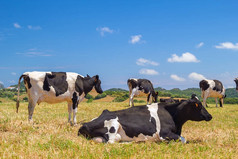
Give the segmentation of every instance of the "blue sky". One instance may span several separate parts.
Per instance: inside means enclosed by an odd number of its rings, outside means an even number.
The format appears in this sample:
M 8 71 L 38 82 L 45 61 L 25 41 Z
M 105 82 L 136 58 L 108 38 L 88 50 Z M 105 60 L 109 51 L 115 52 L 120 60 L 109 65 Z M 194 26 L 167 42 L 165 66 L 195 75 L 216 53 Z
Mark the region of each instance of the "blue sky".
M 162 87 L 168 89 L 177 88 L 184 89 L 198 86 L 199 81 L 204 78 L 221 80 L 226 88 L 235 87 L 234 78 L 238 76 L 238 69 L 237 65 L 238 53 L 238 1 L 224 0 L 145 0 L 137 1 L 133 0 L 107 1 L 90 0 L 50 1 L 43 0 L 39 1 L 29 1 L 9 0 L 0 2 L 0 53 L 1 57 L 0 68 L 0 81 L 6 87 L 17 83 L 19 77 L 23 72 L 34 71 L 63 71 L 76 72 L 84 76 L 88 74 L 92 76 L 98 74 L 102 80 L 102 89 L 117 88 L 127 88 L 126 82 L 128 78 L 146 78 L 151 80 L 155 87 Z

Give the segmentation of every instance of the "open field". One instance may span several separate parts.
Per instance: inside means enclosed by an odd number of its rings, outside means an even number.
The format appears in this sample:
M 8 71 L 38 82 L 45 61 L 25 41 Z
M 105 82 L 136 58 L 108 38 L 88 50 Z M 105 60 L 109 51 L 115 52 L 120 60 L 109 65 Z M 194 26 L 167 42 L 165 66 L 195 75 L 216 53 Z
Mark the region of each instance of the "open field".
M 217 108 L 213 105 L 207 109 L 214 117 L 210 122 L 187 122 L 183 128 L 182 135 L 191 143 L 183 144 L 179 142 L 161 143 L 152 143 L 148 142 L 136 143 L 97 144 L 82 137 L 77 136 L 78 130 L 82 121 L 88 121 L 101 114 L 104 109 L 115 110 L 127 108 L 128 102 L 117 103 L 111 102 L 95 102 L 90 103 L 82 102 L 79 106 L 77 117 L 79 124 L 76 126 L 71 126 L 67 122 L 68 113 L 67 112 L 67 103 L 62 103 L 53 105 L 42 103 L 36 107 L 33 117 L 34 121 L 33 125 L 28 123 L 27 106 L 27 102 L 21 102 L 18 115 L 16 112 L 15 103 L 3 101 L 0 105 L 0 158 L 238 158 L 238 105 L 225 105 L 224 108 Z

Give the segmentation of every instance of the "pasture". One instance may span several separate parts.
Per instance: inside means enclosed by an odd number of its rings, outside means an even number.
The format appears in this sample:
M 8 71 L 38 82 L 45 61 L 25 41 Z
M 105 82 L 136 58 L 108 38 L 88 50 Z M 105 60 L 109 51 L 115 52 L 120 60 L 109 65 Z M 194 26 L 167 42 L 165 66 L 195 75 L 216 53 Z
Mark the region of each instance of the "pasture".
M 163 142 L 155 143 L 150 142 L 105 144 L 97 144 L 82 137 L 77 135 L 81 122 L 86 122 L 99 115 L 104 109 L 115 110 L 128 108 L 128 102 L 123 102 L 119 103 L 113 102 L 94 101 L 90 103 L 83 102 L 79 105 L 77 117 L 78 124 L 75 126 L 71 126 L 67 122 L 68 115 L 66 102 L 53 105 L 44 103 L 36 106 L 33 117 L 34 124 L 28 123 L 28 119 L 27 102 L 20 102 L 19 113 L 16 113 L 15 102 L 9 101 L 3 101 L 0 105 L 0 158 L 238 158 L 238 105 L 229 105 L 225 104 L 223 108 L 215 108 L 214 104 L 207 108 L 210 114 L 214 117 L 210 122 L 186 122 L 181 133 L 189 142 L 188 144 L 183 144 L 179 142 L 171 142 L 167 143 Z M 137 102 L 135 105 L 139 105 Z

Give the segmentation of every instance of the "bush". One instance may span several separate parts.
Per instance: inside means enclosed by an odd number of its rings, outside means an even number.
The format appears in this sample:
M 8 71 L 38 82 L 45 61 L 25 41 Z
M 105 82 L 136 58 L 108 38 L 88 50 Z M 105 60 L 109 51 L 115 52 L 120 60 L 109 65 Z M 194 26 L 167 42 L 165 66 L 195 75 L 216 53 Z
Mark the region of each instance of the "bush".
M 28 97 L 24 97 L 23 100 L 23 101 L 28 102 Z
M 87 103 L 90 103 L 94 100 L 91 98 L 87 100 Z
M 124 96 L 118 96 L 112 101 L 115 102 L 122 102 L 129 98 L 129 95 L 127 94 L 122 95 Z
M 93 96 L 89 94 L 88 94 L 84 97 L 87 99 L 93 99 Z
M 0 101 L 1 104 L 3 102 L 1 101 Z
M 105 93 L 101 93 L 103 94 L 98 94 L 95 98 L 95 99 L 99 99 L 104 98 L 108 95 Z

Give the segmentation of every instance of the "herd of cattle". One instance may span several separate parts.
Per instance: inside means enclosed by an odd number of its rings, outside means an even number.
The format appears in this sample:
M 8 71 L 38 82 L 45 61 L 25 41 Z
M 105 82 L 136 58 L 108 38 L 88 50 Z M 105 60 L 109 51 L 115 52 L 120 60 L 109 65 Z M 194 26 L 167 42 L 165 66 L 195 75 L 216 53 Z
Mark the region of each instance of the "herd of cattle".
M 152 83 L 146 79 L 128 79 L 127 83 L 129 88 L 129 102 L 130 108 L 116 111 L 112 111 L 104 110 L 100 116 L 82 125 L 78 131 L 78 135 L 82 135 L 97 142 L 105 142 L 112 143 L 122 141 L 146 141 L 179 140 L 186 144 L 186 140 L 181 135 L 182 127 L 185 122 L 189 120 L 196 121 L 210 121 L 212 117 L 205 108 L 206 104 L 206 99 L 213 96 L 216 100 L 216 107 L 217 105 L 217 98 L 219 98 L 221 108 L 223 105 L 223 99 L 226 97 L 224 88 L 221 82 L 217 80 L 204 80 L 200 81 L 199 85 L 202 92 L 203 104 L 200 101 L 194 93 L 189 100 L 177 101 L 173 99 L 160 99 L 160 103 L 157 103 L 158 93 L 154 89 Z M 71 115 L 73 111 L 73 124 L 77 124 L 76 117 L 77 109 L 78 105 L 94 87 L 97 93 L 103 93 L 101 86 L 101 82 L 98 75 L 91 77 L 88 75 L 84 77 L 76 73 L 68 72 L 25 72 L 20 76 L 18 84 L 18 96 L 16 105 L 17 113 L 19 106 L 19 98 L 20 82 L 23 77 L 28 97 L 28 118 L 32 123 L 32 118 L 35 106 L 43 101 L 52 104 L 67 101 L 68 105 L 68 111 L 69 115 L 68 120 L 71 124 Z M 148 95 L 147 100 L 147 105 L 134 107 L 133 99 L 137 94 L 141 91 Z M 238 78 L 235 78 L 236 90 L 238 90 Z

